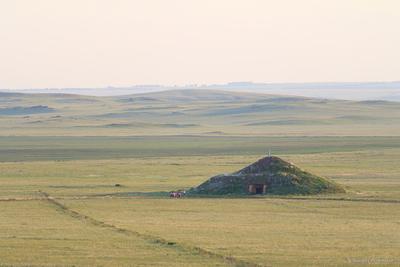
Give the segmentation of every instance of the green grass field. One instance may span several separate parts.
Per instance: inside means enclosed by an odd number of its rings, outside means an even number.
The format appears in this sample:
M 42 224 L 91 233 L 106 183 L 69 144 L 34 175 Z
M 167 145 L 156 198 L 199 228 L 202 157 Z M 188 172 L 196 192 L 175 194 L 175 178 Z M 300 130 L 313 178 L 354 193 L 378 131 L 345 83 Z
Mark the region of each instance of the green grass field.
M 400 266 L 400 107 L 398 103 L 379 101 L 365 101 L 361 102 L 206 91 L 173 91 L 166 93 L 113 97 L 89 97 L 69 95 L 38 95 L 0 94 L 0 266 L 367 266 Z M 327 177 L 344 186 L 347 192 L 342 194 L 303 196 L 206 197 L 168 198 L 168 191 L 193 188 L 214 175 L 236 171 L 265 155 L 269 149 L 276 155 L 316 175 Z

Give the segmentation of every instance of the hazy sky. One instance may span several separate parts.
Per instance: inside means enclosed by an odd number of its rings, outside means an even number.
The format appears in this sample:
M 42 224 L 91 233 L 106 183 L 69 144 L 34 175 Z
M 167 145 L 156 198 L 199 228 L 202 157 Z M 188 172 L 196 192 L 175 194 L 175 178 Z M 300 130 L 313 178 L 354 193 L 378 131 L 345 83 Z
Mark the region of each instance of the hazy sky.
M 400 0 L 394 0 L 0 0 L 0 88 L 76 87 L 125 86 L 136 84 L 162 84 L 219 83 L 231 81 L 281 82 L 331 81 L 381 81 L 400 80 Z

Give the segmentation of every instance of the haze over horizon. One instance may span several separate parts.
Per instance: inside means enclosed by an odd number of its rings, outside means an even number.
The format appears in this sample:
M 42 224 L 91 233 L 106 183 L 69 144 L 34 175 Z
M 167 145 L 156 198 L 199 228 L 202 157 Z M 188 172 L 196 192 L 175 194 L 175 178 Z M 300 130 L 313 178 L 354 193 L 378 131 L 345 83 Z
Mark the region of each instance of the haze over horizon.
M 110 86 L 123 87 L 139 84 L 183 85 L 188 84 L 219 84 L 235 81 L 248 81 L 272 83 L 283 82 L 338 82 L 399 81 L 398 64 L 400 60 L 400 17 L 398 13 L 400 2 L 393 0 L 332 0 L 322 1 L 310 0 L 296 1 L 246 0 L 192 1 L 178 0 L 164 1 L 160 0 L 138 1 L 118 0 L 114 1 L 100 0 L 55 0 L 3 0 L 0 4 L 0 88 L 5 89 L 48 88 L 93 88 Z

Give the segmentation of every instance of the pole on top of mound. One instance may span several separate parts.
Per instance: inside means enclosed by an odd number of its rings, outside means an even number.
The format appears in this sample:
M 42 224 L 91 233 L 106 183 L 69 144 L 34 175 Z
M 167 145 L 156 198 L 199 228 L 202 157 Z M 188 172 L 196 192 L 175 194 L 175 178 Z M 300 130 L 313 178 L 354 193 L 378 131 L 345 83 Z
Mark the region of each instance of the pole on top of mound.
M 269 149 L 268 152 L 268 157 L 271 157 L 271 149 Z

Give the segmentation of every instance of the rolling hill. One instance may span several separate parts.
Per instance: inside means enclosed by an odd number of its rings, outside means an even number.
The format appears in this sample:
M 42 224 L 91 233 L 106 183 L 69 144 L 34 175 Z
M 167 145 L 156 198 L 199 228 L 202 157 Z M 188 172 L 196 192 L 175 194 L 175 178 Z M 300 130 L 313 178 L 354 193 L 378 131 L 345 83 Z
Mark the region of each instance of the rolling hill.
M 291 135 L 297 136 L 342 135 L 362 135 L 391 136 L 400 134 L 400 103 L 385 101 L 354 101 L 336 100 L 302 97 L 231 92 L 216 90 L 172 90 L 159 92 L 121 96 L 102 97 L 60 94 L 36 94 L 0 93 L 0 136 L 21 135 L 47 136 L 52 135 L 75 136 L 120 136 L 143 135 Z

